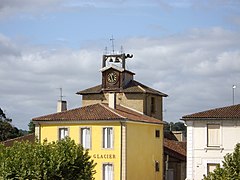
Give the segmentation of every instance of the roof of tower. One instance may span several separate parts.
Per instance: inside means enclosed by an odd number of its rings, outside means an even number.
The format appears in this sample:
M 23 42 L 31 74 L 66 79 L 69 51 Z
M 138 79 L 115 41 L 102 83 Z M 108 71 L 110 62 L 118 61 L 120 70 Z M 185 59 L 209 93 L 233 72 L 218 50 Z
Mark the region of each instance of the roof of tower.
M 131 80 L 121 91 L 121 92 L 126 93 L 146 93 L 158 95 L 165 97 L 169 96 L 168 95 L 156 90 L 149 87 L 138 82 L 134 80 Z M 99 94 L 103 92 L 102 85 L 98 85 L 78 92 L 76 93 L 82 95 L 91 94 Z

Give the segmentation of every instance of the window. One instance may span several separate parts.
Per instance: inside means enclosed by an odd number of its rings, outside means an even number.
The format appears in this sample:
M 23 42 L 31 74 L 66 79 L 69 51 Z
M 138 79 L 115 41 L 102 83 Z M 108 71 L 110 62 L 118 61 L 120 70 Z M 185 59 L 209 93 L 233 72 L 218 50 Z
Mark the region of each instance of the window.
M 90 128 L 81 128 L 81 143 L 84 149 L 90 149 L 91 147 L 91 133 Z
M 151 97 L 151 113 L 155 113 L 156 110 L 154 109 L 156 108 L 155 105 L 155 98 L 153 97 Z
M 103 180 L 113 180 L 113 164 L 108 164 L 110 163 L 106 164 L 103 164 Z
M 211 172 L 213 172 L 216 168 L 219 164 L 220 165 L 221 164 L 213 163 L 208 163 L 207 166 L 207 175 Z
M 155 132 L 155 136 L 156 138 L 160 138 L 160 130 L 156 130 Z
M 59 128 L 59 140 L 63 139 L 68 136 L 68 128 Z
M 103 148 L 113 148 L 113 128 L 111 127 L 105 127 L 107 128 L 103 128 Z
M 218 124 L 208 124 L 207 127 L 207 146 L 210 147 L 219 147 L 220 145 L 220 125 Z
M 160 168 L 160 166 L 159 161 L 155 161 L 155 172 L 159 172 Z

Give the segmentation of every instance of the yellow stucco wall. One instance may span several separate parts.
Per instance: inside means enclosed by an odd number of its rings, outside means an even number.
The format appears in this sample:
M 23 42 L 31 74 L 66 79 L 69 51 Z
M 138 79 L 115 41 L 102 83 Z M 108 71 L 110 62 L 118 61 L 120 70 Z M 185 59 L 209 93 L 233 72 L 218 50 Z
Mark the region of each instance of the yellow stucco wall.
M 158 125 L 152 124 L 127 123 L 127 179 L 132 180 L 162 180 L 163 174 L 163 124 Z M 155 161 L 159 161 L 160 165 L 160 172 L 155 172 Z M 160 138 L 155 138 L 155 130 L 160 130 Z
M 94 176 L 96 180 L 101 180 L 103 175 L 102 174 L 102 168 L 104 163 L 112 163 L 114 171 L 114 180 L 121 180 L 121 142 L 126 143 L 126 149 L 124 153 L 126 153 L 124 159 L 127 160 L 123 163 L 127 166 L 123 168 L 128 180 L 157 180 L 155 179 L 161 180 L 163 173 L 163 131 L 163 125 L 159 124 L 135 123 L 127 121 L 125 124 L 126 129 L 125 134 L 121 137 L 121 126 L 120 122 L 89 123 L 83 124 L 82 123 L 76 124 L 45 124 L 40 125 L 40 138 L 42 143 L 45 138 L 49 142 L 58 140 L 58 128 L 64 127 L 69 129 L 69 135 L 76 143 L 80 143 L 81 132 L 79 128 L 88 127 L 91 129 L 91 148 L 88 153 L 91 155 L 93 160 L 98 164 L 95 168 L 96 172 L 95 176 Z M 102 148 L 103 140 L 103 127 L 113 127 L 113 134 L 114 142 L 113 149 L 106 149 Z M 160 161 L 160 172 L 155 172 L 155 161 Z M 160 138 L 155 137 L 155 130 L 160 130 Z M 120 138 L 126 138 L 124 141 Z
M 80 128 L 83 127 L 88 127 L 90 128 L 92 133 L 91 134 L 91 149 L 89 150 L 89 154 L 93 157 L 92 158 L 97 165 L 95 168 L 96 172 L 95 176 L 96 180 L 101 180 L 103 175 L 102 174 L 102 167 L 104 163 L 111 163 L 113 164 L 114 174 L 114 180 L 120 180 L 120 165 L 121 165 L 120 161 L 121 157 L 120 155 L 121 149 L 120 151 L 121 145 L 120 147 L 121 139 L 121 129 L 120 124 L 119 122 L 113 123 L 115 122 L 111 123 L 106 123 L 102 124 L 96 123 L 97 124 L 92 123 L 84 124 L 61 124 L 45 125 L 41 125 L 41 141 L 42 143 L 45 138 L 49 142 L 58 140 L 58 128 L 63 127 L 69 128 L 69 137 L 71 137 L 71 139 L 75 140 L 76 143 L 80 143 Z M 105 149 L 102 147 L 103 141 L 103 127 L 113 127 L 113 132 L 114 142 L 113 149 Z

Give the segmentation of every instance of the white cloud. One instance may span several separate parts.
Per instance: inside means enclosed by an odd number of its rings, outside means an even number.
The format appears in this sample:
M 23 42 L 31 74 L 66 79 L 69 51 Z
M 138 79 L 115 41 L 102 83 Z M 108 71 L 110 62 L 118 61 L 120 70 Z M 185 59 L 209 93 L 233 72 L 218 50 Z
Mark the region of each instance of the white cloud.
M 223 28 L 214 28 L 210 29 L 195 29 L 185 34 L 180 34 L 171 37 L 156 39 L 150 39 L 146 38 L 140 39 L 132 39 L 124 45 L 125 49 L 134 52 L 135 60 L 131 62 L 131 66 L 137 74 L 136 77 L 145 83 L 170 95 L 166 100 L 165 107 L 167 110 L 165 114 L 166 120 L 171 121 L 177 120 L 186 114 L 220 106 L 231 105 L 232 99 L 231 88 L 234 83 L 240 84 L 239 80 L 240 72 L 239 68 L 240 66 L 240 53 L 239 46 L 240 34 L 222 29 Z M 240 94 L 236 93 L 238 103 L 240 103 Z
M 43 13 L 49 10 L 57 9 L 61 9 L 62 6 L 64 2 L 68 2 L 65 0 L 23 0 L 1 0 L 0 3 L 0 18 L 4 19 L 5 18 L 10 16 L 15 15 L 19 13 L 29 13 L 34 14 Z
M 168 94 L 169 98 L 165 98 L 165 120 L 170 121 L 176 121 L 186 114 L 220 106 L 230 105 L 232 101 L 232 85 L 235 84 L 240 87 L 239 79 L 240 75 L 239 65 L 240 52 L 239 48 L 240 34 L 229 31 L 219 28 L 211 29 L 197 29 L 174 36 L 163 38 L 137 38 L 123 39 L 122 43 L 127 53 L 134 53 L 134 58 L 127 61 L 127 68 L 136 73 L 135 79 L 149 86 Z M 6 110 L 8 115 L 12 117 L 17 127 L 25 128 L 30 119 L 39 115 L 55 112 L 56 103 L 58 98 L 59 92 L 58 88 L 62 87 L 65 98 L 68 102 L 70 108 L 80 106 L 82 98 L 74 94 L 78 91 L 101 83 L 101 74 L 99 71 L 101 64 L 102 47 L 94 47 L 89 45 L 81 49 L 73 49 L 61 47 L 55 47 L 52 51 L 52 47 L 36 46 L 15 42 L 4 35 L 0 35 L 0 74 L 1 78 L 0 95 L 1 103 L 0 107 Z M 237 88 L 235 102 L 240 104 L 240 88 Z
M 6 17 L 10 17 L 15 16 L 20 14 L 22 16 L 20 17 L 29 18 L 33 18 L 33 16 L 28 16 L 31 15 L 39 15 L 43 18 L 47 18 L 43 15 L 47 12 L 58 11 L 77 11 L 88 8 L 104 8 L 109 7 L 107 8 L 119 7 L 119 3 L 124 4 L 124 1 L 120 0 L 113 1 L 105 0 L 91 0 L 93 1 L 85 0 L 1 0 L 0 3 L 0 17 L 1 19 L 5 19 Z
M 0 52 L 8 52 L 0 54 L 0 77 L 1 75 L 0 84 L 1 82 L 0 91 L 1 107 L 7 111 L 7 114 L 11 116 L 14 120 L 14 122 L 18 127 L 25 128 L 30 119 L 38 115 L 55 111 L 55 104 L 58 98 L 59 92 L 58 88 L 63 87 L 63 92 L 67 99 L 72 99 L 69 103 L 69 107 L 73 107 L 81 104 L 81 97 L 77 97 L 76 92 L 80 90 L 99 83 L 99 78 L 97 78 L 98 72 L 100 68 L 99 52 L 92 50 L 85 49 L 77 50 L 73 50 L 65 48 L 57 49 L 54 51 L 48 50 L 48 47 L 27 46 L 23 47 L 19 44 L 13 42 L 8 38 L 1 35 L 0 48 Z M 16 49 L 19 53 L 16 57 L 15 53 Z

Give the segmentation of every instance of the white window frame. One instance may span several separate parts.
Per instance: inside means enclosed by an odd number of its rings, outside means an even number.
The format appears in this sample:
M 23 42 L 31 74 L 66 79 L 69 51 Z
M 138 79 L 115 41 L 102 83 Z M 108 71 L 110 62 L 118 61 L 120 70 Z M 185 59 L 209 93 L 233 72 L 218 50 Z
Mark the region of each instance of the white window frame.
M 114 147 L 114 128 L 112 127 L 103 127 L 102 134 L 102 140 L 103 144 L 102 142 L 102 147 L 105 149 L 113 149 Z
M 103 163 L 102 168 L 102 179 L 105 180 L 114 180 L 114 167 L 113 163 Z M 106 171 L 105 167 L 106 167 L 109 166 L 111 167 L 111 171 L 109 171 L 109 172 L 106 176 Z
M 207 163 L 207 175 L 209 175 L 209 173 L 213 172 L 216 168 L 218 164 L 220 167 L 220 163 Z M 209 170 L 210 166 L 215 166 L 214 170 L 211 171 Z
M 83 148 L 86 149 L 91 149 L 92 143 L 92 131 L 90 127 L 80 127 L 80 144 L 82 144 Z M 88 129 L 89 131 L 89 143 L 87 146 L 86 139 L 83 143 L 83 138 L 85 138 L 85 135 L 83 135 L 83 131 L 85 130 Z
M 69 128 L 67 127 L 59 127 L 58 130 L 58 140 L 60 140 L 64 139 L 69 136 Z M 62 131 L 60 130 L 64 130 L 64 135 L 61 135 Z M 63 138 L 63 136 L 64 136 L 64 137 Z
M 221 125 L 218 123 L 210 123 L 208 124 L 207 125 L 207 147 L 220 147 L 221 145 Z M 216 126 L 220 127 L 215 129 L 218 129 L 218 133 L 217 140 L 211 140 L 210 137 L 211 135 L 212 137 L 211 133 L 213 133 L 213 132 L 209 132 L 211 128 L 212 130 L 213 131 L 213 129 L 214 129 L 213 126 L 214 126 L 218 127 Z M 211 141 L 212 141 L 213 141 L 212 143 Z M 214 141 L 216 141 L 215 143 Z
M 222 158 L 218 159 L 213 159 L 209 158 L 211 159 L 206 159 L 202 161 L 202 163 L 204 166 L 204 171 L 205 173 L 203 174 L 208 175 L 208 164 L 219 164 L 221 168 L 223 164 L 222 162 Z

